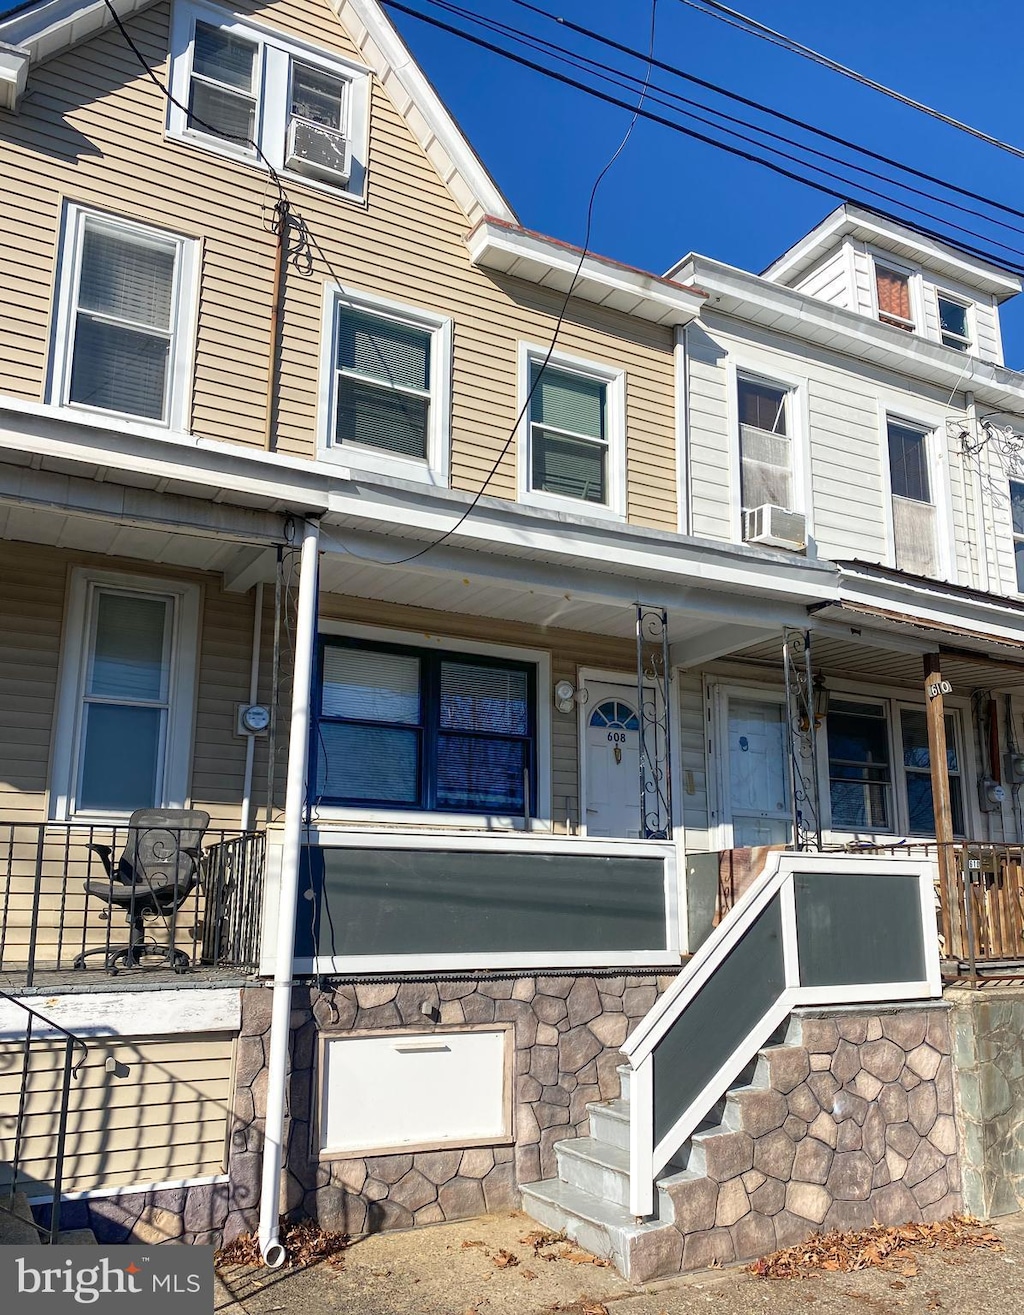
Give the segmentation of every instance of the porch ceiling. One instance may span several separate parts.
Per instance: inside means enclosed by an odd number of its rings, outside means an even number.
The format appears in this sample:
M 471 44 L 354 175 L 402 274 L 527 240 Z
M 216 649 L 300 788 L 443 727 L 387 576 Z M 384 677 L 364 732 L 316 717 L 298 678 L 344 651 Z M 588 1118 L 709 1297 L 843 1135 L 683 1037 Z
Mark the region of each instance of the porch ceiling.
M 920 689 L 923 683 L 922 658 L 920 652 L 900 651 L 883 647 L 881 636 L 878 645 L 812 631 L 811 648 L 813 669 L 834 680 L 855 680 L 882 686 L 903 686 Z M 964 694 L 977 690 L 1024 688 L 1024 654 L 1019 664 L 1003 658 L 990 657 L 940 645 L 943 676 L 951 682 L 956 693 Z M 773 669 L 781 673 L 782 662 L 781 641 L 776 638 L 746 648 L 732 655 L 729 660 Z

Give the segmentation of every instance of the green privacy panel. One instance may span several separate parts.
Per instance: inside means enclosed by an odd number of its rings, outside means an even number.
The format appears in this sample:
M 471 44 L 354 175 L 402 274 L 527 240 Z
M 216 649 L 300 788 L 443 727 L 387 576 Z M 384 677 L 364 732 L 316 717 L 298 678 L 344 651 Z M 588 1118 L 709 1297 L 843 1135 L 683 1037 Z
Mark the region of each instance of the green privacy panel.
M 916 876 L 812 873 L 796 873 L 794 881 L 801 986 L 811 987 L 923 981 L 927 976 L 919 881 Z
M 555 965 L 559 952 L 590 952 L 614 955 L 629 952 L 665 952 L 667 945 L 664 857 L 619 857 L 523 852 L 453 852 L 388 848 L 311 847 L 304 850 L 303 891 L 313 890 L 313 903 L 300 899 L 296 944 L 298 957 L 327 956 L 409 955 L 411 959 L 428 954 L 550 954 Z
M 654 1142 L 658 1143 L 784 992 L 785 984 L 780 898 L 776 895 L 724 959 L 653 1052 Z

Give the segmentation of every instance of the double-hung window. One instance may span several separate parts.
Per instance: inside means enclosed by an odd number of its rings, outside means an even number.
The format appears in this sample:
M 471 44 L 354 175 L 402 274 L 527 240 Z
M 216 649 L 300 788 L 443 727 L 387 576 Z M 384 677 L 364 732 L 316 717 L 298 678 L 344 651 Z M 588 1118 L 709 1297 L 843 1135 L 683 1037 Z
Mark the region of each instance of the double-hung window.
M 529 401 L 526 410 L 524 435 L 520 450 L 520 483 L 523 500 L 555 509 L 606 510 L 621 516 L 625 511 L 624 432 L 625 426 L 622 372 L 558 357 L 544 364 L 544 353 L 527 349 L 521 386 Z
M 937 302 L 941 341 L 946 346 L 965 353 L 969 352 L 972 345 L 969 320 L 969 308 L 967 304 L 942 293 L 937 293 Z
M 1024 482 L 1012 480 L 1009 483 L 1009 494 L 1014 553 L 1017 592 L 1024 593 Z
M 199 591 L 196 586 L 77 571 L 73 577 L 68 613 L 56 729 L 52 790 L 54 814 L 59 818 L 124 815 L 143 807 L 182 806 L 188 793 L 188 763 L 193 711 Z
M 887 266 L 875 261 L 875 279 L 878 316 L 881 322 L 909 332 L 914 332 L 916 326 L 912 304 L 911 277 L 907 272 Z
M 922 576 L 936 576 L 939 569 L 936 511 L 929 468 L 930 444 L 928 431 L 890 417 L 887 421 L 887 435 L 895 559 L 898 569 Z
M 741 377 L 736 380 L 739 423 L 741 500 L 743 512 L 767 504 L 793 509 L 792 442 L 789 417 L 790 401 L 788 389 L 760 380 Z
M 328 289 L 325 307 L 322 412 L 325 417 L 323 447 L 326 454 L 362 469 L 385 471 L 437 484 L 447 484 L 450 416 L 451 321 L 430 313 L 395 305 L 339 289 Z
M 69 204 L 64 219 L 51 394 L 56 403 L 118 414 L 176 428 L 185 428 L 191 344 L 191 298 L 196 262 L 196 242 Z
M 531 664 L 461 653 L 326 639 L 321 646 L 314 748 L 316 799 L 322 803 L 368 808 L 421 810 L 520 817 L 535 805 L 536 671 Z
M 827 736 L 831 830 L 846 833 L 883 832 L 934 837 L 935 827 L 926 714 L 924 709 L 848 695 L 831 696 L 827 718 Z M 945 716 L 948 773 L 954 835 L 965 835 L 965 803 L 959 744 L 959 719 L 951 710 Z M 894 747 L 892 726 L 897 740 Z
M 343 195 L 363 197 L 367 156 L 370 71 L 327 51 L 204 4 L 179 0 L 173 11 L 171 81 L 174 98 L 169 107 L 168 130 L 173 138 L 227 155 Z

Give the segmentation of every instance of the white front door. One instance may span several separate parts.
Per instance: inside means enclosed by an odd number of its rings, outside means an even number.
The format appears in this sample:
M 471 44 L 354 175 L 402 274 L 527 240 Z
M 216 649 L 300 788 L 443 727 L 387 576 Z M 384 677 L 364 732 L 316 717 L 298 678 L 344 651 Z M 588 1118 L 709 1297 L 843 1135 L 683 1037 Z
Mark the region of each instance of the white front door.
M 789 804 L 789 772 L 785 705 L 782 701 L 741 697 L 730 694 L 728 698 L 726 775 L 734 848 L 785 843 L 789 836 L 791 822 Z
M 637 687 L 588 681 L 586 685 L 588 696 L 583 712 L 585 722 L 583 792 L 587 835 L 595 837 L 640 838 L 640 747 Z

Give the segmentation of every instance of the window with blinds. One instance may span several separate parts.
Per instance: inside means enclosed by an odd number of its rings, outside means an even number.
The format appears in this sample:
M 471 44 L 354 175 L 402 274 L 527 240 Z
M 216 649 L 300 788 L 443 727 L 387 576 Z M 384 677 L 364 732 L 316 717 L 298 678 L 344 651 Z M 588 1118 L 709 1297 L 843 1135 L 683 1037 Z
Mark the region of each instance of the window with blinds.
M 75 275 L 69 319 L 70 352 L 65 400 L 71 403 L 160 422 L 168 421 L 175 336 L 177 325 L 182 243 L 178 239 L 83 212 L 76 212 L 69 225 L 76 244 Z
M 129 812 L 136 808 L 156 806 L 161 800 L 164 747 L 170 698 L 171 642 L 174 614 L 174 598 L 96 588 L 90 600 L 84 686 L 79 717 L 79 751 L 75 800 L 77 809 L 89 812 Z
M 937 539 L 936 508 L 932 499 L 929 466 L 929 439 L 926 431 L 889 419 L 887 423 L 887 431 L 895 557 L 897 567 L 912 574 L 927 576 L 937 575 L 939 566 Z
M 738 378 L 737 383 L 740 452 L 741 508 L 746 511 L 766 504 L 793 509 L 792 443 L 788 423 L 789 390 L 760 380 Z
M 1017 591 L 1024 594 L 1024 482 L 1012 480 L 1009 484 L 1009 495 L 1014 551 Z
M 230 31 L 196 20 L 189 92 L 187 127 L 191 130 L 212 135 L 245 147 L 252 147 L 256 130 L 256 87 L 259 45 Z
M 427 459 L 432 385 L 432 332 L 428 329 L 348 305 L 338 305 L 335 335 L 335 414 L 333 436 L 335 444 L 356 444 L 419 460 Z
M 907 273 L 875 263 L 876 294 L 880 321 L 909 332 L 914 331 L 915 325 L 912 309 L 910 277 Z
M 528 664 L 428 650 L 325 640 L 321 646 L 318 713 L 314 746 L 317 801 L 367 807 L 406 808 L 519 816 L 534 803 L 535 669 Z
M 594 504 L 608 504 L 608 485 L 607 383 L 593 377 L 548 366 L 542 370 L 540 361 L 530 365 L 529 452 L 529 489 Z

